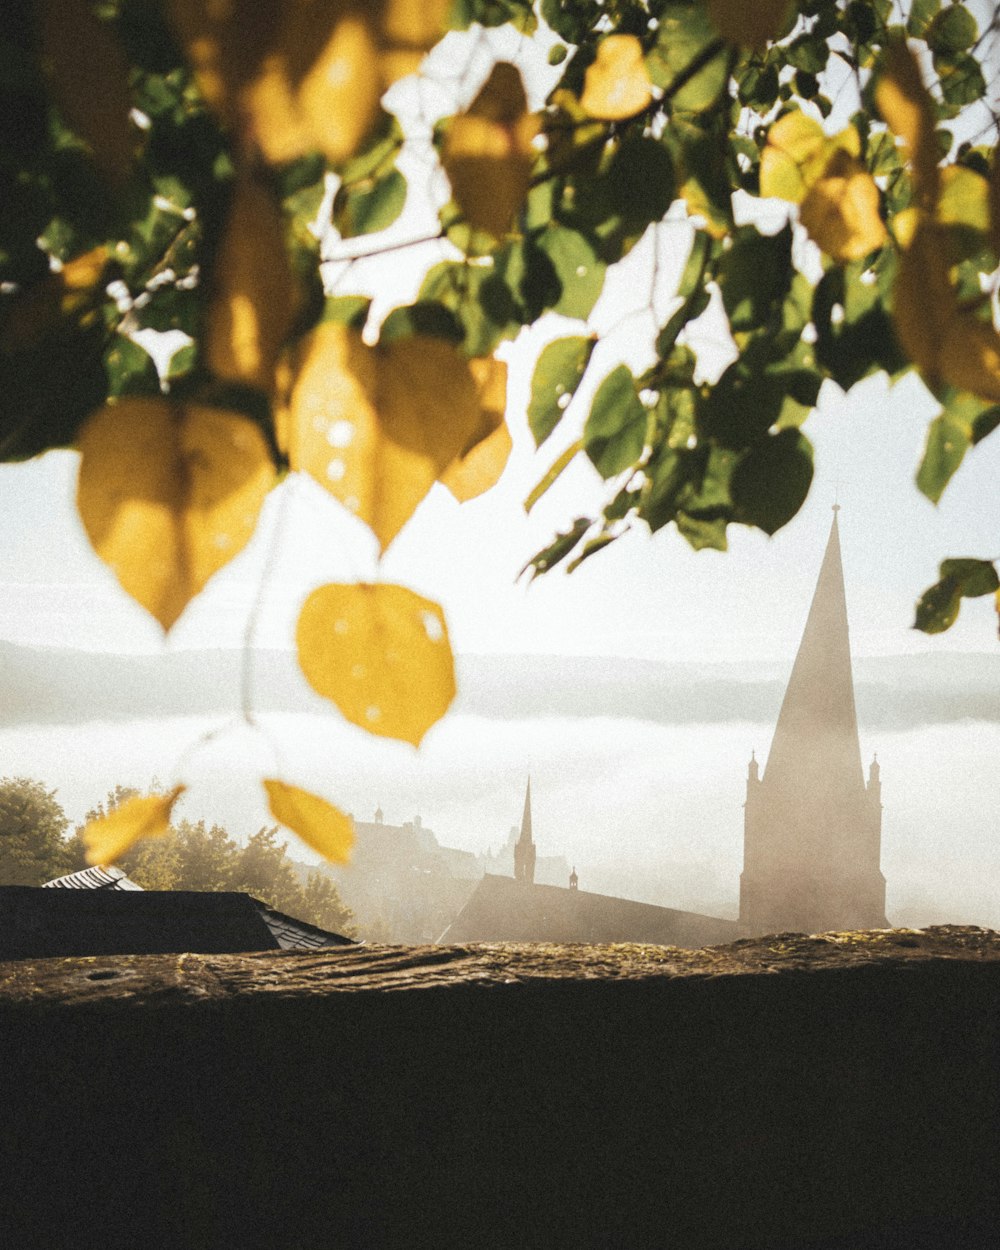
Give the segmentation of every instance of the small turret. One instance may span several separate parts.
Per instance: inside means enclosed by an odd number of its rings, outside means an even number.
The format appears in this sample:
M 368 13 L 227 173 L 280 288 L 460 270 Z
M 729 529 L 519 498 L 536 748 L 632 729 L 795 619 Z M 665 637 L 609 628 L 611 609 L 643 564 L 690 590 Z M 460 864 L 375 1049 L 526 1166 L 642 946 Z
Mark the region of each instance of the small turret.
M 752 752 L 751 759 L 748 765 L 748 783 L 752 783 L 759 782 L 759 765 L 755 755 L 755 750 Z
M 379 825 L 383 824 L 384 819 L 384 815 L 380 805 L 376 809 L 374 815 L 374 823 Z
M 572 869 L 569 879 L 569 889 L 574 890 L 578 889 L 578 875 L 574 866 Z
M 869 775 L 866 789 L 869 800 L 872 804 L 876 804 L 881 805 L 881 793 L 880 766 L 877 759 L 877 753 L 875 753 L 869 769 Z

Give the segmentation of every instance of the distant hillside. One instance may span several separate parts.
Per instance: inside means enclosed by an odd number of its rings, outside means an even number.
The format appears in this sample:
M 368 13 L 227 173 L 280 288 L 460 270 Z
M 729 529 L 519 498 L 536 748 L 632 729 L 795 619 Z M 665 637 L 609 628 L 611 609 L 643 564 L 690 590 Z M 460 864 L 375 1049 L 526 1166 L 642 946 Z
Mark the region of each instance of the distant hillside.
M 741 722 L 771 723 L 777 715 L 789 667 L 752 664 L 669 664 L 608 657 L 506 656 L 460 656 L 458 712 L 493 719 L 613 717 L 672 724 Z M 0 643 L 0 724 L 59 724 L 221 713 L 239 708 L 241 653 L 233 651 L 167 651 L 160 655 L 117 655 Z M 967 719 L 1000 721 L 1000 656 L 991 654 L 927 653 L 855 661 L 858 718 L 866 728 L 890 730 Z M 328 707 L 307 686 L 290 651 L 257 652 L 254 662 L 256 708 L 264 712 L 306 712 Z

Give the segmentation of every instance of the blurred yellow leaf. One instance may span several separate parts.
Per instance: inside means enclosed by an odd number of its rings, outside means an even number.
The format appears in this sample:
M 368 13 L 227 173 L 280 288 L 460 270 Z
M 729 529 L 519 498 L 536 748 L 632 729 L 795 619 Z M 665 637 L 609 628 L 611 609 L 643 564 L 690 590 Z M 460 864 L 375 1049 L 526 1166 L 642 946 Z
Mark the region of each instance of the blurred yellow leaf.
M 447 7 L 445 0 L 435 0 L 419 8 L 409 0 L 287 0 L 281 5 L 253 0 L 231 0 L 209 4 L 202 0 L 167 0 L 168 18 L 192 66 L 201 92 L 220 120 L 238 135 L 240 146 L 251 145 L 271 163 L 283 163 L 318 149 L 335 165 L 356 154 L 377 117 L 381 95 L 397 77 L 416 68 L 420 58 L 445 31 Z
M 245 89 L 244 104 L 252 137 L 267 161 L 282 163 L 318 149 L 335 165 L 356 153 L 376 118 L 383 86 L 380 76 L 375 34 L 367 8 L 342 2 L 292 0 L 285 5 L 279 39 L 264 58 L 257 78 Z
M 69 261 L 57 272 L 49 273 L 40 281 L 28 287 L 12 301 L 0 329 L 0 350 L 15 351 L 34 346 L 59 327 L 64 318 L 77 318 L 84 322 L 87 315 L 94 316 L 96 307 L 103 295 L 105 273 L 110 258 L 108 248 L 102 245 L 86 252 Z
M 274 480 L 274 470 L 263 435 L 253 423 L 236 413 L 159 398 L 131 398 L 102 406 L 85 423 L 78 438 L 81 457 L 77 494 L 78 511 L 96 553 L 112 570 L 125 590 L 168 630 L 208 579 L 243 548 L 253 532 L 261 505 Z
M 532 143 L 538 131 L 538 119 L 527 112 L 527 100 L 519 70 L 508 62 L 498 62 L 467 111 L 454 117 L 448 125 L 442 148 L 441 161 L 451 183 L 454 197 L 469 224 L 498 238 L 507 233 L 528 192 L 534 158 Z
M 214 259 L 212 289 L 205 325 L 205 356 L 208 367 L 218 378 L 271 391 L 278 353 L 292 325 L 295 291 L 284 242 L 284 228 L 279 204 L 269 187 L 251 172 L 243 171 L 238 176 L 219 251 Z
M 594 62 L 587 68 L 580 102 L 583 108 L 590 116 L 603 120 L 612 121 L 630 118 L 648 106 L 652 100 L 652 86 L 639 39 L 633 35 L 609 35 L 599 44 Z
M 332 862 L 347 862 L 354 842 L 354 828 L 352 819 L 330 803 L 307 791 L 278 780 L 264 779 L 263 784 L 268 796 L 270 810 L 275 819 L 298 835 L 308 846 Z
M 953 165 L 943 168 L 940 172 L 941 182 L 936 214 L 937 220 L 946 225 L 960 225 L 976 231 L 987 232 L 990 227 L 989 184 L 984 177 L 968 167 Z
M 471 360 L 470 365 L 477 387 L 477 395 L 480 407 L 480 418 L 478 427 L 466 448 L 442 473 L 440 480 L 461 503 L 485 493 L 499 480 L 512 449 L 512 440 L 505 422 L 507 366 L 503 362 L 489 358 Z
M 120 184 L 128 177 L 139 132 L 129 116 L 132 107 L 129 62 L 112 26 L 96 17 L 88 0 L 41 0 L 39 14 L 42 61 L 54 98 L 68 126 L 87 143 L 100 170 L 112 183 Z
M 902 140 L 912 168 L 918 206 L 925 210 L 937 202 L 939 191 L 938 153 L 933 102 L 923 83 L 917 60 L 903 42 L 892 43 L 887 55 L 885 69 L 876 86 L 875 98 L 879 110 L 892 132 Z
M 988 188 L 988 196 L 990 223 L 990 239 L 994 252 L 1000 255 L 1000 162 L 994 153 L 994 160 L 990 172 Z
M 363 584 L 326 584 L 311 593 L 303 606 L 296 632 L 298 659 L 304 675 L 316 691 L 336 704 L 346 719 L 372 733 L 419 744 L 429 728 L 443 716 L 455 694 L 454 665 L 442 610 L 438 605 L 399 585 Z
M 111 865 L 140 839 L 164 836 L 168 831 L 172 807 L 186 787 L 179 785 L 165 795 L 138 796 L 130 798 L 103 816 L 89 822 L 81 832 L 86 851 L 86 862 L 91 865 Z
M 919 225 L 908 248 L 903 253 L 894 290 L 894 326 L 901 345 L 929 385 L 949 384 L 995 402 L 1000 401 L 1000 338 L 992 324 L 959 306 L 949 271 L 949 245 L 945 229 L 935 223 L 925 221 Z
M 292 468 L 309 473 L 372 529 L 384 551 L 449 464 L 468 446 L 479 421 L 479 405 L 468 361 L 449 343 L 423 335 L 369 348 L 358 333 L 337 323 L 321 323 L 302 344 L 285 412 L 279 420 Z
M 781 33 L 793 7 L 792 0 L 714 0 L 706 0 L 710 18 L 715 28 L 724 39 L 741 46 L 762 49 Z
M 823 176 L 813 184 L 802 203 L 801 220 L 812 239 L 833 259 L 841 262 L 858 261 L 886 242 L 888 235 L 879 212 L 879 191 L 871 175 L 856 159 L 840 149 L 834 154 Z
M 780 198 L 796 203 L 801 202 L 811 186 L 822 173 L 830 156 L 828 139 L 820 123 L 800 110 L 794 110 L 779 118 L 769 129 L 766 144 L 761 154 L 760 175 L 760 191 L 762 196 Z

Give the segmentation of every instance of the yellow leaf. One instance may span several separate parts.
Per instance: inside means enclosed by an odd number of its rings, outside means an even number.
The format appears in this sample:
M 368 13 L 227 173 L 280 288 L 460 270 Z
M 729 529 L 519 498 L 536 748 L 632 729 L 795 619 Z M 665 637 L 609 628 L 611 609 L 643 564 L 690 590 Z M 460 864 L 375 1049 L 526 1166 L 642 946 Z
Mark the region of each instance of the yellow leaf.
M 331 163 L 338 163 L 355 154 L 376 119 L 383 87 L 379 72 L 376 42 L 369 15 L 364 6 L 356 8 L 340 0 L 311 3 L 295 0 L 286 6 L 280 41 L 264 61 L 260 78 L 248 88 L 245 99 L 253 136 L 266 159 L 277 164 L 319 149 Z
M 873 178 L 857 160 L 840 150 L 835 153 L 822 177 L 811 188 L 801 205 L 801 221 L 812 238 L 826 253 L 839 262 L 859 260 L 884 244 L 888 236 L 879 212 L 879 192 Z
M 108 564 L 125 590 L 168 630 L 210 577 L 242 549 L 253 532 L 261 505 L 275 478 L 265 439 L 255 425 L 238 414 L 198 405 L 174 403 L 162 398 L 131 398 L 102 406 L 86 422 L 78 438 L 81 457 L 77 494 L 78 511 L 96 553 Z
M 130 118 L 132 103 L 128 59 L 112 25 L 97 18 L 88 0 L 42 0 L 39 11 L 42 61 L 56 101 L 67 125 L 87 143 L 100 170 L 112 183 L 120 184 L 128 177 L 139 132 Z
M 82 839 L 86 848 L 86 862 L 91 865 L 111 865 L 140 839 L 164 836 L 168 831 L 172 807 L 186 787 L 179 785 L 167 794 L 132 797 L 103 816 L 89 822 L 82 831 Z
M 960 307 L 950 279 L 948 237 L 943 227 L 925 221 L 917 229 L 909 246 L 902 256 L 894 291 L 894 327 L 902 347 L 931 387 L 944 383 L 966 390 L 994 402 L 1000 401 L 1000 339 L 992 325 Z
M 706 0 L 710 18 L 718 33 L 729 42 L 756 49 L 762 49 L 781 33 L 793 6 L 790 0 L 715 0 Z
M 485 493 L 499 480 L 512 449 L 512 440 L 505 422 L 507 366 L 503 362 L 490 358 L 470 360 L 470 367 L 477 386 L 477 394 L 480 407 L 480 419 L 478 427 L 469 443 L 458 458 L 449 465 L 439 479 L 461 503 Z
M 309 594 L 299 618 L 296 636 L 299 663 L 307 679 L 317 692 L 335 703 L 347 720 L 371 732 L 419 745 L 427 730 L 443 716 L 455 694 L 454 665 L 443 614 L 436 604 L 399 585 L 363 584 L 327 584 Z
M 338 323 L 321 323 L 304 342 L 285 414 L 279 420 L 292 468 L 309 473 L 371 528 L 384 551 L 449 464 L 468 446 L 479 420 L 479 405 L 468 361 L 450 344 L 438 339 L 419 336 L 369 348 L 358 333 Z
M 264 57 L 276 44 L 283 7 L 275 4 L 263 4 L 256 0 L 222 0 L 213 4 L 202 0 L 165 0 L 166 17 L 191 66 L 200 91 L 206 102 L 223 124 L 233 130 L 240 129 L 245 119 L 242 115 L 241 94 L 244 88 L 259 72 Z
M 917 60 L 903 42 L 895 42 L 888 51 L 885 70 L 876 87 L 876 103 L 889 128 L 902 140 L 912 167 L 918 206 L 927 209 L 937 203 L 939 188 L 938 153 L 933 102 L 923 83 Z
M 960 225 L 976 231 L 986 232 L 990 229 L 989 184 L 985 178 L 973 170 L 963 166 L 953 165 L 940 170 L 941 186 L 936 215 L 938 221 L 946 225 Z
M 354 828 L 352 819 L 330 803 L 309 792 L 278 780 L 264 779 L 263 784 L 268 796 L 270 810 L 275 819 L 294 832 L 311 848 L 332 862 L 347 862 L 354 842 Z
M 60 271 L 47 274 L 42 280 L 28 287 L 12 301 L 0 331 L 0 350 L 16 351 L 36 345 L 49 334 L 58 330 L 64 318 L 79 317 L 93 312 L 103 295 L 104 284 L 103 280 L 109 259 L 108 247 L 101 245 L 68 261 Z
M 990 221 L 990 239 L 994 252 L 1000 255 L 1000 162 L 994 154 L 994 160 L 990 171 L 988 197 Z
M 386 0 L 378 26 L 378 32 L 382 78 L 387 87 L 404 75 L 416 72 L 424 55 L 443 35 L 447 29 L 451 0 Z
M 799 204 L 840 152 L 856 159 L 861 153 L 860 137 L 853 126 L 849 126 L 835 136 L 828 138 L 819 122 L 798 109 L 781 116 L 769 129 L 767 143 L 761 155 L 760 183 L 762 196 L 781 198 Z
M 622 120 L 632 117 L 648 106 L 652 100 L 651 84 L 640 41 L 635 35 L 609 35 L 598 46 L 595 61 L 587 68 L 580 103 L 589 116 L 608 121 Z
M 468 110 L 452 119 L 447 129 L 442 148 L 441 161 L 451 183 L 454 197 L 468 223 L 499 238 L 507 233 L 528 192 L 534 158 L 532 143 L 538 131 L 538 119 L 527 113 L 527 101 L 520 72 L 509 62 L 498 62 Z
M 250 172 L 239 173 L 221 244 L 213 266 L 212 293 L 207 313 L 205 332 L 205 355 L 208 368 L 220 379 L 271 390 L 278 353 L 292 325 L 295 291 L 285 247 L 281 210 L 270 188 Z
M 779 118 L 768 130 L 767 144 L 761 154 L 760 189 L 762 196 L 780 198 L 797 203 L 803 200 L 813 182 L 820 176 L 829 158 L 829 142 L 819 122 L 799 110 L 794 110 Z

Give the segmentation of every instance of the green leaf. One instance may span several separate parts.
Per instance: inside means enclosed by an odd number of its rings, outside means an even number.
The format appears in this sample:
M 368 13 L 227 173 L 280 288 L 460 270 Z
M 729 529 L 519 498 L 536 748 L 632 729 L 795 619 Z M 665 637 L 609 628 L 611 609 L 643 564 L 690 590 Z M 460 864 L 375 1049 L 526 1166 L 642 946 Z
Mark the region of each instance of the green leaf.
M 548 571 L 564 559 L 580 542 L 592 523 L 588 517 L 578 517 L 569 530 L 556 536 L 552 543 L 536 555 L 520 570 L 519 577 L 530 569 L 532 578 Z
M 406 178 L 397 170 L 393 168 L 386 176 L 374 181 L 369 180 L 349 186 L 341 186 L 336 195 L 333 208 L 333 223 L 343 238 L 347 238 L 374 233 L 386 229 L 397 220 L 404 208 L 407 192 Z
M 536 237 L 536 245 L 550 260 L 561 287 L 561 294 L 552 307 L 553 311 L 568 317 L 587 319 L 603 288 L 607 265 L 597 255 L 590 243 L 578 231 L 552 223 Z
M 464 331 L 464 351 L 469 357 L 489 356 L 504 338 L 515 338 L 521 326 L 515 301 L 503 282 L 497 278 L 493 264 L 473 264 L 445 261 L 429 269 L 419 294 L 420 301 L 436 301 L 455 314 Z
M 562 452 L 543 477 L 532 490 L 524 502 L 524 510 L 529 513 L 534 506 L 549 489 L 582 449 L 583 445 L 582 440 L 577 440 Z
M 704 6 L 675 2 L 665 4 L 659 20 L 656 45 L 646 57 L 651 81 L 670 95 L 673 109 L 686 112 L 700 112 L 710 107 L 716 100 L 726 81 L 728 69 L 728 54 L 722 41 L 718 38 Z M 720 50 L 708 59 L 707 64 L 681 85 L 675 85 L 686 77 L 689 67 L 708 53 L 714 45 Z
M 571 336 L 550 342 L 540 354 L 532 377 L 531 398 L 527 412 L 529 424 L 537 446 L 541 445 L 555 428 L 576 391 L 589 363 L 596 341 L 595 337 Z
M 771 535 L 795 516 L 807 496 L 813 473 L 812 447 L 800 430 L 788 428 L 764 439 L 750 447 L 733 472 L 730 488 L 737 519 L 744 523 L 754 525 Z
M 912 0 L 906 27 L 907 34 L 914 38 L 926 38 L 928 29 L 939 12 L 941 5 L 941 0 Z
M 826 40 L 813 34 L 804 34 L 795 39 L 784 51 L 787 62 L 798 70 L 811 75 L 820 74 L 825 69 L 829 54 L 829 50 Z
M 986 85 L 981 67 L 975 57 L 965 52 L 936 52 L 933 57 L 934 68 L 939 78 L 942 94 L 948 104 L 958 107 L 972 103 L 983 98 L 986 92 Z
M 385 173 L 393 166 L 404 141 L 404 135 L 396 117 L 382 109 L 366 148 L 344 164 L 340 171 L 343 184 L 347 185 L 357 183 Z
M 978 597 L 996 592 L 1000 587 L 1000 580 L 993 562 L 974 558 L 951 558 L 942 562 L 939 571 L 943 578 L 950 578 L 956 582 L 962 597 Z
M 586 541 L 579 555 L 573 559 L 567 567 L 567 573 L 571 573 L 592 556 L 605 548 L 617 539 L 621 535 L 605 531 Z
M 368 296 L 341 296 L 327 298 L 323 304 L 322 322 L 336 322 L 357 330 L 363 330 L 367 320 L 372 301 Z
M 744 226 L 735 233 L 732 247 L 723 255 L 719 264 L 718 277 L 724 304 L 733 332 L 751 330 L 762 326 L 789 291 L 794 271 L 791 258 L 792 231 L 789 225 L 773 236 L 760 235 L 754 227 Z
M 117 333 L 103 356 L 108 380 L 108 395 L 117 397 L 132 394 L 159 394 L 161 389 L 158 372 L 152 358 L 141 345 Z
M 612 477 L 633 465 L 639 460 L 645 443 L 648 415 L 636 392 L 633 376 L 625 365 L 619 365 L 602 383 L 595 396 L 584 429 L 584 444 L 587 456 L 605 479 Z
M 913 628 L 929 634 L 946 632 L 958 617 L 961 596 L 953 579 L 945 578 L 926 589 L 917 604 Z
M 679 532 L 694 550 L 711 549 L 726 551 L 728 547 L 726 531 L 728 522 L 725 517 L 706 519 L 692 516 L 680 509 L 675 519 L 675 523 Z
M 438 302 L 423 300 L 409 306 L 397 307 L 390 312 L 380 327 L 379 342 L 386 343 L 418 335 L 443 339 L 455 344 L 463 342 L 463 329 L 454 313 Z
M 938 503 L 947 483 L 958 468 L 971 443 L 969 427 L 949 417 L 946 413 L 942 413 L 930 423 L 923 455 L 916 479 L 916 483 L 921 492 L 934 503 Z
M 194 369 L 197 363 L 198 355 L 196 343 L 187 343 L 178 348 L 170 358 L 167 368 L 167 381 L 173 383 L 189 375 Z
M 925 36 L 928 45 L 934 53 L 953 53 L 965 51 L 975 43 L 978 37 L 977 23 L 972 15 L 964 5 L 954 4 L 937 13 L 927 28 Z
M 939 568 L 940 580 L 926 590 L 917 604 L 914 628 L 927 633 L 944 632 L 953 624 L 959 613 L 961 597 L 974 598 L 1000 591 L 1000 582 L 994 562 L 972 558 L 952 558 L 942 562 Z

